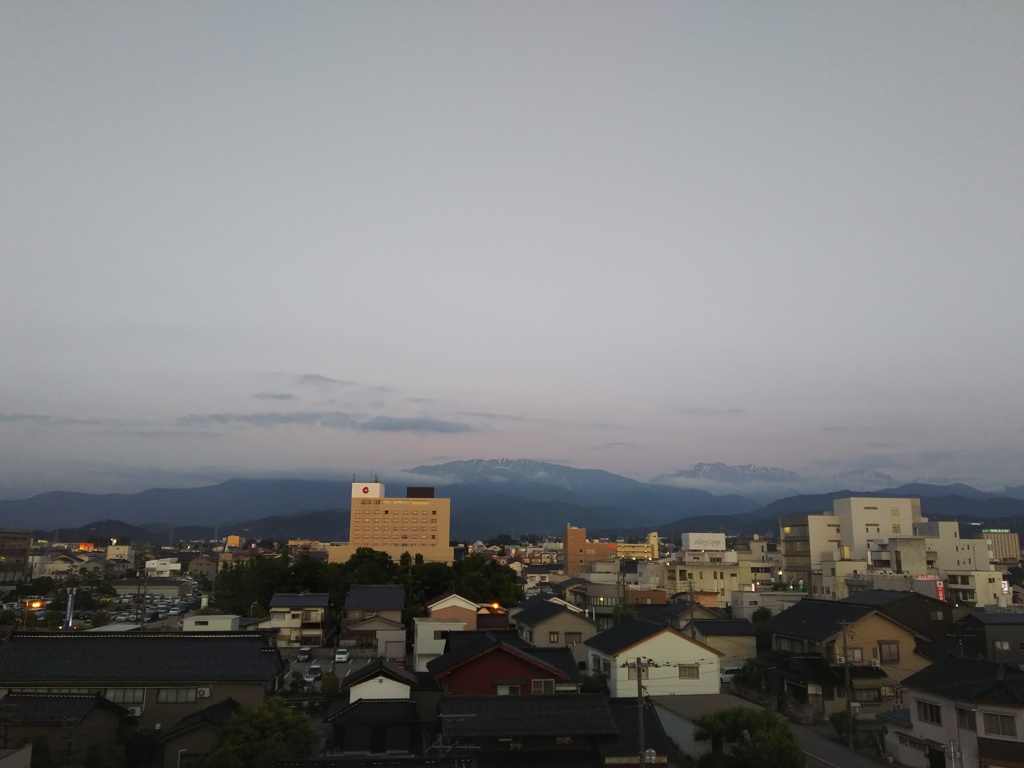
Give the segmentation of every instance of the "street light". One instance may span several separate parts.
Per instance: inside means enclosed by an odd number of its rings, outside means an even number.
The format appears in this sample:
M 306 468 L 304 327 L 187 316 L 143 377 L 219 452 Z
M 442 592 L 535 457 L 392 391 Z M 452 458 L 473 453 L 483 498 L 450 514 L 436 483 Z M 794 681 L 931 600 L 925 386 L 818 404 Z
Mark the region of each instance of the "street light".
M 249 613 L 250 618 L 254 618 L 254 609 L 257 605 L 259 601 L 253 601 L 250 606 Z

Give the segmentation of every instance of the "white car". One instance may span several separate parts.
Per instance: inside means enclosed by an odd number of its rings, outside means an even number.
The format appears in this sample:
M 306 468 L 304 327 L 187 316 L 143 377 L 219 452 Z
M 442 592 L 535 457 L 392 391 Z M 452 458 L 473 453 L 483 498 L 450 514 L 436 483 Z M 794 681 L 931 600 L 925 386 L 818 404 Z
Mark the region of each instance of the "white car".
M 334 663 L 348 663 L 350 660 L 350 653 L 348 648 L 339 648 L 335 651 L 334 658 Z
M 741 671 L 741 667 L 729 667 L 727 668 L 722 668 L 720 672 L 720 680 L 721 684 L 726 685 L 731 684 L 736 674 L 737 674 Z

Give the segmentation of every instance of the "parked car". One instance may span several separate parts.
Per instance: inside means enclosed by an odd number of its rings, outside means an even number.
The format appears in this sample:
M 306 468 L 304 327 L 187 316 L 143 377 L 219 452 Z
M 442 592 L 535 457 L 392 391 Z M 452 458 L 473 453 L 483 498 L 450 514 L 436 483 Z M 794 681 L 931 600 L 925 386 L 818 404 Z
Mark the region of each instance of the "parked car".
M 350 660 L 350 652 L 348 648 L 339 648 L 335 651 L 334 658 L 334 663 L 348 663 Z
M 314 682 L 320 680 L 323 675 L 323 669 L 317 664 L 315 663 L 310 665 L 304 677 L 306 682 Z
M 296 657 L 297 661 L 302 662 L 310 661 L 312 658 L 312 649 L 309 647 L 300 647 Z
M 722 685 L 728 685 L 732 683 L 735 675 L 741 671 L 741 667 L 729 667 L 725 668 L 722 668 L 720 672 L 720 681 Z

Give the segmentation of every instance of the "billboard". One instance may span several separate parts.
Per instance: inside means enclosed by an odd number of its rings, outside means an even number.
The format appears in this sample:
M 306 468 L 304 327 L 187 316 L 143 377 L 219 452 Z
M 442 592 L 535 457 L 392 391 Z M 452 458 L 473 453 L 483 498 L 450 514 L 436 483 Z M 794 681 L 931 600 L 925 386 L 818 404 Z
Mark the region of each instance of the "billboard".
M 681 545 L 683 550 L 726 551 L 725 533 L 681 533 Z

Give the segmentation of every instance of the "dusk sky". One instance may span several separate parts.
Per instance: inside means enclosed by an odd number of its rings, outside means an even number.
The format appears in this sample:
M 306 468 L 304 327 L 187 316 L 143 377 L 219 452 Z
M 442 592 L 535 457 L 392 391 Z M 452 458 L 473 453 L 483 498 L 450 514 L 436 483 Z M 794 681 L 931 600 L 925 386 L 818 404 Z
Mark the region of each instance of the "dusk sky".
M 810 477 L 873 469 L 900 479 L 953 478 L 988 488 L 1024 484 L 1024 4 L 1004 2 L 540 2 L 66 3 L 8 0 L 0 10 L 0 499 L 54 490 L 111 491 L 204 484 L 241 476 L 346 477 L 469 458 L 532 458 L 648 479 L 704 461 L 783 467 Z

